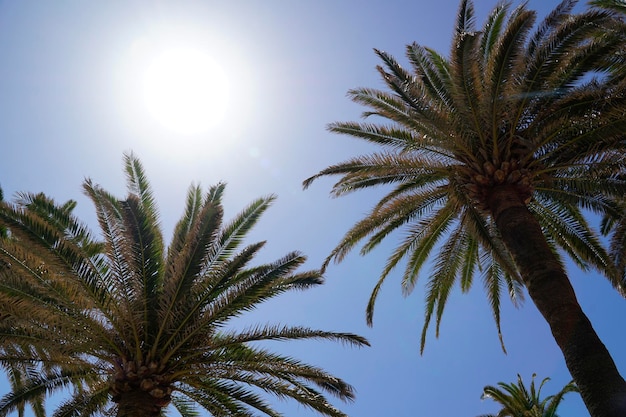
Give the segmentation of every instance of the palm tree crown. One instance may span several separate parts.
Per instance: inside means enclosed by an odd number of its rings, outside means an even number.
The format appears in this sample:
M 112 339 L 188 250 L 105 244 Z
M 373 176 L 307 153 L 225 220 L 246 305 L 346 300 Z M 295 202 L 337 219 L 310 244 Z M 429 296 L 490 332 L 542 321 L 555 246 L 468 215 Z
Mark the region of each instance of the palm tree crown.
M 510 383 L 499 382 L 497 387 L 491 386 L 485 386 L 483 391 L 482 398 L 489 398 L 499 403 L 502 408 L 497 414 L 486 414 L 479 417 L 558 417 L 556 411 L 565 394 L 572 392 L 578 392 L 578 389 L 572 381 L 566 385 L 556 394 L 541 398 L 541 390 L 543 386 L 551 378 L 544 378 L 538 388 L 535 387 L 534 374 L 531 381 L 530 388 L 526 388 L 520 375 L 518 373 L 517 380 L 517 384 Z
M 402 274 L 402 289 L 406 295 L 414 289 L 419 275 L 434 252 L 434 261 L 426 282 L 426 309 L 421 344 L 423 350 L 430 321 L 435 316 L 437 333 L 446 302 L 455 283 L 466 292 L 480 272 L 500 334 L 500 302 L 504 288 L 514 301 L 520 299 L 522 284 L 549 324 L 586 401 L 590 386 L 598 386 L 591 368 L 581 371 L 594 381 L 587 384 L 574 374 L 597 359 L 605 364 L 612 375 L 613 394 L 597 389 L 598 396 L 626 394 L 626 385 L 580 307 L 563 268 L 562 253 L 566 254 L 584 270 L 594 268 L 602 271 L 622 294 L 626 286 L 596 234 L 583 215 L 586 210 L 618 216 L 615 198 L 626 194 L 626 182 L 617 174 L 624 169 L 623 147 L 626 128 L 626 79 L 610 76 L 616 60 L 611 57 L 624 46 L 623 30 L 612 11 L 592 10 L 571 14 L 576 1 L 564 0 L 535 28 L 536 13 L 523 5 L 513 9 L 505 1 L 493 8 L 481 30 L 475 28 L 472 1 L 461 1 L 449 58 L 414 42 L 405 49 L 411 68 L 406 70 L 389 54 L 376 50 L 384 65 L 377 67 L 389 91 L 361 87 L 348 92 L 352 100 L 367 107 L 363 117 L 373 117 L 373 122 L 342 122 L 330 124 L 330 131 L 360 138 L 381 147 L 382 151 L 357 157 L 329 167 L 303 182 L 306 189 L 318 176 L 340 175 L 331 192 L 336 196 L 380 185 L 394 185 L 364 219 L 354 224 L 327 259 L 324 268 L 331 260 L 340 261 L 358 244 L 365 241 L 360 253 L 367 254 L 394 232 L 403 231 L 402 238 L 387 260 L 367 306 L 367 322 L 372 323 L 375 300 L 384 281 L 401 262 L 407 263 Z M 618 408 L 623 415 L 626 404 L 606 406 Z M 593 339 L 594 349 L 586 349 L 588 339 Z M 587 356 L 600 351 L 603 359 Z
M 332 190 L 336 197 L 361 189 L 386 184 L 397 185 L 365 218 L 354 226 L 327 259 L 341 261 L 356 244 L 370 236 L 361 252 L 367 253 L 395 230 L 404 227 L 407 235 L 389 258 L 368 307 L 368 322 L 372 320 L 374 302 L 384 278 L 404 259 L 408 259 L 402 281 L 404 293 L 411 293 L 421 269 L 440 240 L 444 240 L 428 285 L 426 329 L 433 311 L 439 319 L 453 282 L 458 279 L 463 290 L 469 289 L 475 272 L 482 271 L 497 321 L 502 284 L 513 298 L 518 298 L 519 272 L 498 235 L 490 205 L 496 188 L 507 186 L 526 203 L 540 223 L 550 244 L 565 251 L 583 270 L 591 266 L 610 273 L 611 262 L 579 209 L 606 211 L 614 208 L 606 197 L 623 193 L 625 185 L 609 172 L 624 163 L 620 154 L 599 149 L 604 144 L 618 146 L 626 121 L 623 116 L 624 98 L 610 92 L 625 86 L 604 84 L 595 79 L 585 81 L 591 72 L 603 70 L 603 56 L 615 48 L 619 37 L 607 32 L 602 39 L 590 40 L 597 28 L 611 19 L 609 13 L 591 12 L 575 16 L 568 15 L 575 1 L 564 1 L 529 35 L 536 13 L 520 6 L 508 15 L 509 3 L 502 3 L 493 9 L 481 31 L 475 30 L 472 2 L 462 1 L 450 59 L 416 43 L 406 46 L 413 72 L 407 71 L 389 54 L 375 50 L 386 66 L 377 68 L 391 92 L 365 88 L 350 90 L 351 99 L 370 108 L 363 116 L 377 116 L 393 124 L 341 122 L 329 125 L 330 131 L 354 136 L 382 146 L 383 152 L 361 156 L 327 168 L 304 182 L 306 188 L 319 176 L 343 175 Z M 621 290 L 624 283 L 614 279 L 613 284 Z
M 0 247 L 1 276 L 0 303 L 11 324 L 2 325 L 4 342 L 0 350 L 0 361 L 7 367 L 19 363 L 31 364 L 31 372 L 20 386 L 0 400 L 0 415 L 6 415 L 31 398 L 66 387 L 73 387 L 72 396 L 55 411 L 54 417 L 102 415 L 135 416 L 158 416 L 170 403 L 184 416 L 197 416 L 197 405 L 215 416 L 281 415 L 259 394 L 263 391 L 283 398 L 290 398 L 327 416 L 345 415 L 327 401 L 324 392 L 348 401 L 354 396 L 351 386 L 319 368 L 270 351 L 260 342 L 275 340 L 320 339 L 336 340 L 357 346 L 368 345 L 366 340 L 353 334 L 323 331 L 302 327 L 275 325 L 259 325 L 240 330 L 228 330 L 229 322 L 259 304 L 286 291 L 306 289 L 323 283 L 320 271 L 295 272 L 306 258 L 294 251 L 273 262 L 251 267 L 250 263 L 265 242 L 241 246 L 246 235 L 275 197 L 257 198 L 229 223 L 224 223 L 221 201 L 225 185 L 215 185 L 204 196 L 199 186 L 190 187 L 184 215 L 176 226 L 171 243 L 165 247 L 153 198 L 141 164 L 132 154 L 125 157 L 129 196 L 121 201 L 88 179 L 83 188 L 95 205 L 103 241 L 96 241 L 86 227 L 71 214 L 71 205 L 59 206 L 45 196 L 24 194 L 16 204 L 3 203 L 0 209 L 0 224 L 10 232 Z

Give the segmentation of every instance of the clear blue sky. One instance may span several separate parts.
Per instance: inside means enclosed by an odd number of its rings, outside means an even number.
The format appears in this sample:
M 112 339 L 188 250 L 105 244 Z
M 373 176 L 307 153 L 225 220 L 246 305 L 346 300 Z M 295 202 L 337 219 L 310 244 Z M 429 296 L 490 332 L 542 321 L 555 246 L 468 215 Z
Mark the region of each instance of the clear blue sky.
M 389 51 L 404 63 L 403 46 L 414 41 L 447 54 L 458 4 L 456 0 L 415 1 L 243 1 L 225 1 L 114 1 L 0 2 L 0 183 L 9 199 L 18 191 L 43 191 L 59 200 L 78 199 L 77 213 L 96 227 L 93 209 L 81 192 L 82 178 L 89 177 L 122 197 L 125 193 L 121 154 L 132 149 L 142 160 L 155 190 L 165 232 L 169 234 L 182 211 L 184 195 L 191 181 L 208 186 L 219 181 L 227 181 L 226 208 L 228 218 L 257 196 L 274 193 L 279 197 L 254 232 L 254 238 L 269 241 L 262 256 L 272 260 L 296 248 L 309 255 L 308 268 L 317 268 L 346 230 L 376 202 L 376 191 L 334 200 L 328 195 L 333 179 L 322 179 L 303 192 L 301 181 L 329 165 L 368 149 L 357 141 L 325 132 L 327 122 L 357 120 L 362 110 L 344 97 L 348 89 L 361 86 L 380 87 L 373 47 Z M 254 322 L 279 322 L 361 334 L 369 339 L 373 347 L 357 350 L 325 342 L 277 344 L 276 349 L 328 369 L 357 387 L 356 402 L 339 406 L 352 417 L 469 417 L 498 410 L 492 402 L 480 400 L 483 385 L 514 381 L 518 372 L 529 382 L 532 373 L 553 378 L 543 390 L 550 395 L 571 379 L 547 326 L 529 300 L 518 310 L 504 299 L 502 323 L 508 354 L 503 354 L 480 282 L 465 296 L 457 291 L 450 297 L 438 340 L 431 332 L 423 357 L 419 353 L 419 338 L 423 317 L 423 293 L 419 286 L 409 298 L 402 298 L 398 276 L 390 277 L 379 298 L 373 328 L 365 326 L 364 311 L 367 299 L 394 241 L 393 237 L 385 246 L 363 259 L 356 253 L 328 269 L 324 287 L 278 298 L 247 318 Z M 173 39 L 209 53 L 227 73 L 231 87 L 230 104 L 222 122 L 203 134 L 183 135 L 168 131 L 146 113 L 135 94 L 140 72 L 132 46 L 143 39 L 156 43 Z M 571 270 L 570 274 L 581 304 L 622 371 L 626 376 L 626 341 L 621 320 L 626 304 L 599 275 Z M 561 416 L 588 416 L 580 398 L 571 393 L 560 407 Z M 310 412 L 287 402 L 276 405 L 288 416 L 314 416 Z M 496 1 L 479 1 L 476 6 L 479 25 Z M 544 13 L 558 2 L 530 0 L 529 7 Z

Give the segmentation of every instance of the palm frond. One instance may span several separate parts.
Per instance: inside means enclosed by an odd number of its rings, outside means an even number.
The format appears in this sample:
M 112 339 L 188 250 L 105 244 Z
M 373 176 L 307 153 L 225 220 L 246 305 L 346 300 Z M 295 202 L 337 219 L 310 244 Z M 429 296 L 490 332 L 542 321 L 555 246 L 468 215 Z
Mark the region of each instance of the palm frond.
M 623 14 L 626 14 L 626 4 L 624 4 L 622 0 L 593 0 L 588 2 L 589 5 L 616 11 Z
M 363 346 L 369 346 L 369 342 L 363 337 L 349 333 L 342 333 L 322 331 L 303 327 L 268 325 L 260 326 L 258 325 L 235 332 L 221 333 L 213 338 L 213 342 L 216 347 L 220 347 L 253 342 L 274 340 L 278 341 L 304 339 L 321 339 L 335 341 L 358 347 Z
M 109 387 L 104 381 L 96 385 L 92 385 L 89 390 L 75 390 L 71 398 L 64 401 L 54 411 L 52 417 L 78 417 L 102 414 L 107 415 L 106 411 L 110 402 Z
M 0 414 L 4 415 L 17 410 L 27 402 L 39 399 L 43 396 L 48 396 L 64 388 L 80 382 L 91 375 L 92 370 L 85 370 L 79 373 L 50 370 L 48 372 L 27 379 L 21 386 L 9 393 L 4 395 L 0 400 Z

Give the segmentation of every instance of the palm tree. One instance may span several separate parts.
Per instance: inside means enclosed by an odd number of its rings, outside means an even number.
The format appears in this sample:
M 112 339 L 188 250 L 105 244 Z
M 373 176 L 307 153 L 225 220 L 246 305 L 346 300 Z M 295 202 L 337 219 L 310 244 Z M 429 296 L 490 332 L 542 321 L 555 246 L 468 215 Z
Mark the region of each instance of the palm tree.
M 262 392 L 293 400 L 326 416 L 344 416 L 326 398 L 327 393 L 347 401 L 354 397 L 352 386 L 319 368 L 268 350 L 267 341 L 310 339 L 329 339 L 360 347 L 368 344 L 364 338 L 352 334 L 317 330 L 305 327 L 278 325 L 260 325 L 228 329 L 231 321 L 269 299 L 287 291 L 307 289 L 323 283 L 320 271 L 295 272 L 306 258 L 294 251 L 275 261 L 255 266 L 249 266 L 265 242 L 241 246 L 246 235 L 274 199 L 273 195 L 255 200 L 230 222 L 224 224 L 222 207 L 223 183 L 210 188 L 205 195 L 197 185 L 189 188 L 184 214 L 175 229 L 170 245 L 165 248 L 153 197 L 140 162 L 131 154 L 124 157 L 130 195 L 121 201 L 88 179 L 83 188 L 95 205 L 103 241 L 97 241 L 87 227 L 72 215 L 69 210 L 43 195 L 22 194 L 14 204 L 0 204 L 0 223 L 9 233 L 0 246 L 0 309 L 11 318 L 12 326 L 1 326 L 0 362 L 4 365 L 25 364 L 38 367 L 38 373 L 29 373 L 14 390 L 0 399 L 0 416 L 7 415 L 32 398 L 72 387 L 71 396 L 53 412 L 55 417 L 105 415 L 129 417 L 159 416 L 170 403 L 184 416 L 198 416 L 198 406 L 215 416 L 281 415 L 263 397 Z
M 575 1 L 564 0 L 535 28 L 536 13 L 523 5 L 512 10 L 508 3 L 499 3 L 491 12 L 481 30 L 475 30 L 473 4 L 468 0 L 462 0 L 448 58 L 415 43 L 405 49 L 412 69 L 406 70 L 389 54 L 376 50 L 384 65 L 377 68 L 390 92 L 364 87 L 348 92 L 353 101 L 367 107 L 363 117 L 374 116 L 374 122 L 343 122 L 331 124 L 328 130 L 366 140 L 383 149 L 328 167 L 304 182 L 305 188 L 321 176 L 340 175 L 331 193 L 336 196 L 380 185 L 394 185 L 393 189 L 377 203 L 367 216 L 353 225 L 324 263 L 341 261 L 359 242 L 364 242 L 361 253 L 366 254 L 393 232 L 403 230 L 403 237 L 389 257 L 367 305 L 367 322 L 372 323 L 375 300 L 385 279 L 403 260 L 402 289 L 406 295 L 414 289 L 419 273 L 435 251 L 434 262 L 427 279 L 425 317 L 421 345 L 422 351 L 431 317 L 436 317 L 436 333 L 451 289 L 457 280 L 463 292 L 469 289 L 477 272 L 481 273 L 499 332 L 499 307 L 503 289 L 516 301 L 525 289 L 549 325 L 592 417 L 626 416 L 626 383 L 579 305 L 560 258 L 564 252 L 584 270 L 594 268 L 603 271 L 621 293 L 626 287 L 584 215 L 584 211 L 603 213 L 615 209 L 613 199 L 626 193 L 626 183 L 615 174 L 624 168 L 625 81 L 603 75 L 612 63 L 607 57 L 623 46 L 623 35 L 614 29 L 615 17 L 611 12 L 594 10 L 571 14 Z
M 543 386 L 551 378 L 544 378 L 541 383 L 538 389 L 535 388 L 535 374 L 533 374 L 530 389 L 526 388 L 520 375 L 518 373 L 517 378 L 517 385 L 512 383 L 510 384 L 499 382 L 498 387 L 490 386 L 485 386 L 482 395 L 482 399 L 489 398 L 499 403 L 502 407 L 500 411 L 496 414 L 487 414 L 479 417 L 558 417 L 556 411 L 565 394 L 572 392 L 579 392 L 573 381 L 564 386 L 557 394 L 541 399 L 541 390 Z

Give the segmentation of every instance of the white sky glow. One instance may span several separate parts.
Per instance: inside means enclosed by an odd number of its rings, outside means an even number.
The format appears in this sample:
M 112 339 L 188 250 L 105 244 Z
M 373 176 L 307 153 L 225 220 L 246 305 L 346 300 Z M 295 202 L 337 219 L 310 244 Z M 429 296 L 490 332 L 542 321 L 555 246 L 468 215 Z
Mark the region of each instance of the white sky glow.
M 203 132 L 222 121 L 228 109 L 229 95 L 228 79 L 224 71 L 213 61 L 209 55 L 197 49 L 186 47 L 165 49 L 148 62 L 143 72 L 141 83 L 141 97 L 148 111 L 154 120 L 175 133 L 192 134 Z

